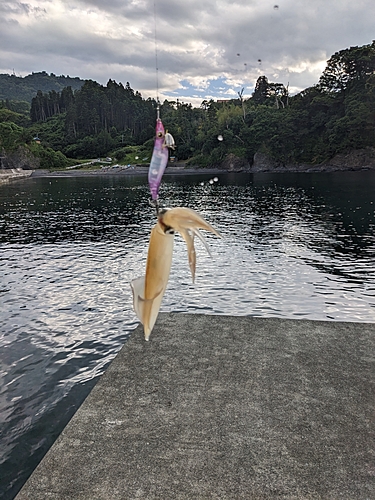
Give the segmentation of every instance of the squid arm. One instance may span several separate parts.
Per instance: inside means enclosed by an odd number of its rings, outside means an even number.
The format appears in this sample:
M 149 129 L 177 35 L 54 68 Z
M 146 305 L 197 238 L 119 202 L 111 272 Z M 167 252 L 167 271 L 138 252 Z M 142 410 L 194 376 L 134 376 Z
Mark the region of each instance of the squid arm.
M 191 209 L 179 207 L 163 211 L 162 220 L 165 225 L 172 228 L 181 234 L 187 245 L 188 260 L 193 282 L 195 281 L 196 260 L 196 256 L 194 242 L 194 236 L 197 236 L 202 242 L 211 257 L 211 253 L 209 247 L 199 229 L 204 229 L 214 234 L 219 237 L 221 237 L 219 233 L 195 211 Z
M 187 245 L 189 265 L 194 283 L 196 263 L 196 257 L 194 243 L 194 236 L 197 235 L 202 241 L 209 252 L 208 247 L 199 229 L 206 229 L 220 238 L 220 234 L 195 211 L 187 208 L 178 207 L 171 209 L 164 209 L 159 212 L 158 221 L 151 232 L 148 251 L 145 276 L 132 281 L 133 301 L 134 309 L 144 328 L 145 340 L 148 340 L 157 318 L 161 304 L 168 282 L 171 267 L 175 230 L 180 233 Z

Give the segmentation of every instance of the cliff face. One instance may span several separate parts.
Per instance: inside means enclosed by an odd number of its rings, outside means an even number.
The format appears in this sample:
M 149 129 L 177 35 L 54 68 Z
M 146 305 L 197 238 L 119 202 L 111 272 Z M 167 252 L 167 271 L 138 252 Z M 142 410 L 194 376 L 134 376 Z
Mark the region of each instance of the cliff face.
M 371 169 L 375 169 L 375 148 L 368 147 L 364 149 L 358 150 L 354 150 L 350 152 L 346 153 L 342 153 L 337 155 L 326 163 L 327 168 L 338 170 L 354 170 Z
M 232 153 L 229 153 L 225 158 L 218 168 L 220 168 L 229 172 L 234 172 L 249 171 L 250 169 L 250 165 L 248 161 L 246 159 L 237 157 L 237 156 Z
M 23 146 L 19 146 L 16 150 L 12 152 L 8 152 L 2 151 L 1 155 L 1 168 L 6 169 L 15 169 L 20 168 L 26 170 L 34 170 L 40 167 L 40 159 L 34 156 L 27 148 Z
M 253 172 L 323 172 L 338 171 L 375 169 L 375 148 L 367 148 L 359 150 L 353 150 L 349 152 L 337 154 L 331 159 L 326 162 L 314 165 L 310 164 L 285 164 L 271 158 L 264 154 L 259 152 L 255 154 L 253 164 L 248 171 Z

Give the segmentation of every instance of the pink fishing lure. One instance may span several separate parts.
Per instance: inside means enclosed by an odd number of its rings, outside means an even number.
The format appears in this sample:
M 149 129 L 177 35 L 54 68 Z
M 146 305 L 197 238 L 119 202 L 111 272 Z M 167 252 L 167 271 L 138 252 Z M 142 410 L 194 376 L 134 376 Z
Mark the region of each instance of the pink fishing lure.
M 156 124 L 156 134 L 152 156 L 148 174 L 148 179 L 151 195 L 153 200 L 156 201 L 158 198 L 158 193 L 162 177 L 168 162 L 168 148 L 165 143 L 165 132 L 163 124 L 160 118 L 158 118 Z

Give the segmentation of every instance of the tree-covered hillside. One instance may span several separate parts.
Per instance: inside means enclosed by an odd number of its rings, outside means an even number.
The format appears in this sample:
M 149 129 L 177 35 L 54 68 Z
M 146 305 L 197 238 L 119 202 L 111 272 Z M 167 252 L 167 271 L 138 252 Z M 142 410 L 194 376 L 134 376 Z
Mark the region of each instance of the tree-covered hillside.
M 19 101 L 24 101 L 31 103 L 32 98 L 36 95 L 38 91 L 47 92 L 51 91 L 60 92 L 66 87 L 70 86 L 73 90 L 77 90 L 83 85 L 84 81 L 77 77 L 62 76 L 57 76 L 53 74 L 47 74 L 45 71 L 33 73 L 24 77 L 18 77 L 14 74 L 0 74 L 0 100 Z
M 269 82 L 266 76 L 258 77 L 252 97 L 246 100 L 239 91 L 238 98 L 223 102 L 203 101 L 199 109 L 180 102 L 163 101 L 160 111 L 164 125 L 173 135 L 177 145 L 176 154 L 178 158 L 202 166 L 215 166 L 234 156 L 252 165 L 255 153 L 261 153 L 281 165 L 316 164 L 325 161 L 342 152 L 375 146 L 375 42 L 361 47 L 353 47 L 339 51 L 330 58 L 318 84 L 291 97 L 285 84 Z M 32 143 L 33 137 L 41 138 L 41 146 L 73 158 L 115 157 L 119 161 L 129 161 L 130 152 L 138 151 L 137 156 L 149 157 L 152 149 L 157 103 L 151 99 L 144 100 L 140 93 L 132 89 L 128 82 L 125 86 L 110 79 L 105 87 L 90 79 L 77 89 L 67 86 L 60 90 L 38 90 L 31 102 L 30 116 L 26 118 L 23 112 L 3 102 L 0 111 L 0 146 L 5 149 L 14 148 L 21 143 Z

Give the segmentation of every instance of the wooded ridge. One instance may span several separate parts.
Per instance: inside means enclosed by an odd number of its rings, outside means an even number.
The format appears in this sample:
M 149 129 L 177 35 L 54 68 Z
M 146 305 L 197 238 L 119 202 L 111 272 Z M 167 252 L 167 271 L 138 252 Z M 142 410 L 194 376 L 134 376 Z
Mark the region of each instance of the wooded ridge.
M 341 50 L 331 57 L 317 84 L 291 97 L 284 83 L 271 83 L 265 75 L 258 78 L 252 97 L 245 99 L 240 91 L 237 98 L 223 102 L 203 101 L 199 109 L 178 101 L 163 101 L 160 112 L 165 126 L 173 135 L 177 145 L 176 156 L 192 165 L 205 167 L 225 165 L 231 159 L 251 167 L 262 156 L 282 168 L 289 165 L 317 165 L 350 151 L 375 147 L 375 40 L 371 44 Z M 66 166 L 74 159 L 110 156 L 120 163 L 148 162 L 152 150 L 157 102 L 152 99 L 145 99 L 127 83 L 123 85 L 110 79 L 105 87 L 91 80 L 82 81 L 78 78 L 58 77 L 44 73 L 33 74 L 34 80 L 62 85 L 60 89 L 42 87 L 36 91 L 30 101 L 24 99 L 25 89 L 18 95 L 15 88 L 22 89 L 14 75 L 0 75 L 0 145 L 3 158 L 22 145 L 40 159 L 40 164 L 43 168 Z

